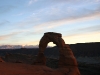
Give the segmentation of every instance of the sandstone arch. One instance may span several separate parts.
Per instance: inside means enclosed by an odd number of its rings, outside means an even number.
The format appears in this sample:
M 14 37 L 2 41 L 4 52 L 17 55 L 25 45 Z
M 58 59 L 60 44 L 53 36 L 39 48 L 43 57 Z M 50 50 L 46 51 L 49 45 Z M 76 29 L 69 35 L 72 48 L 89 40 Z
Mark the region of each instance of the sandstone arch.
M 36 65 L 46 65 L 46 59 L 44 55 L 44 51 L 47 46 L 48 43 L 51 42 L 52 42 L 58 46 L 60 55 L 59 58 L 59 65 L 58 65 L 60 69 L 63 68 L 64 70 L 62 71 L 66 70 L 64 71 L 68 72 L 68 75 L 80 75 L 80 73 L 77 66 L 77 62 L 73 54 L 71 49 L 70 48 L 67 44 L 66 45 L 63 39 L 62 40 L 62 35 L 60 33 L 48 32 L 46 34 L 45 32 L 39 43 L 39 49 L 38 56 L 35 62 L 33 63 Z

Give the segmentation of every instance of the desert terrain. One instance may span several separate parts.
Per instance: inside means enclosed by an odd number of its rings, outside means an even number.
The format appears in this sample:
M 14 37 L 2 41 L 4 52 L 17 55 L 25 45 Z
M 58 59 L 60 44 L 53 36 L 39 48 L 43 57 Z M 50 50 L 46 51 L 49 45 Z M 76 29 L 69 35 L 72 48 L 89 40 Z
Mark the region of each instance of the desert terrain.
M 58 61 L 59 55 L 57 51 L 58 48 L 54 47 L 52 48 L 47 48 L 45 51 L 45 55 L 47 60 L 46 61 L 46 66 L 44 66 L 32 65 L 32 63 L 36 60 L 38 49 L 25 49 L 9 50 L 0 50 L 1 55 L 0 62 L 0 75 L 56 75 L 54 74 L 59 75 L 64 75 L 62 71 L 61 73 L 61 68 L 59 71 L 58 66 Z M 100 59 L 99 59 L 100 57 L 95 55 L 90 57 L 88 55 L 86 58 L 85 53 L 81 56 L 79 55 L 78 57 L 78 53 L 75 51 L 73 51 L 77 60 L 78 64 L 79 72 L 80 70 L 81 75 L 100 75 Z M 75 46 L 72 46 L 73 49 L 71 50 L 74 50 Z M 86 52 L 86 49 L 85 52 L 89 54 L 89 52 Z M 90 55 L 92 55 L 92 52 L 91 53 Z M 90 50 L 92 51 L 92 49 Z

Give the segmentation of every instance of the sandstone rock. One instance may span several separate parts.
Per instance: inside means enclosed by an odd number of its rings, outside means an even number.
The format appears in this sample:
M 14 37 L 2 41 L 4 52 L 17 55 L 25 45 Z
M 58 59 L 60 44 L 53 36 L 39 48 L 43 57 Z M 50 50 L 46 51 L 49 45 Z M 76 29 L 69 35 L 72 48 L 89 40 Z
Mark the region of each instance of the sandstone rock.
M 77 62 L 74 56 L 72 51 L 69 46 L 65 44 L 64 40 L 62 39 L 62 35 L 60 33 L 48 32 L 46 34 L 45 32 L 39 43 L 39 49 L 38 56 L 35 62 L 34 63 L 34 64 L 41 65 L 46 65 L 46 59 L 44 55 L 44 51 L 47 46 L 48 43 L 51 42 L 52 42 L 58 46 L 60 55 L 59 58 L 59 66 L 58 64 L 59 68 L 58 67 L 57 71 L 62 71 L 65 73 L 63 74 L 70 75 L 80 75 L 80 71 L 79 73 Z
M 5 62 L 1 57 L 0 58 L 0 62 Z

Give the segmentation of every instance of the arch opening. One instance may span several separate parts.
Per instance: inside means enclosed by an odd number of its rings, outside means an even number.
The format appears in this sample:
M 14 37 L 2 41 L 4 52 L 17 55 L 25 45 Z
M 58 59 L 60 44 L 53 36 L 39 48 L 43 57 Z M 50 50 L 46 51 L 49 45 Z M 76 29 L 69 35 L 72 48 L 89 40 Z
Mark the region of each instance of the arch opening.
M 48 47 L 55 47 L 57 45 L 52 42 L 49 42 L 47 46 Z
M 56 44 L 54 44 L 53 42 L 51 43 L 55 45 L 55 46 L 50 47 L 46 47 L 46 49 L 44 51 L 44 55 L 48 58 L 55 59 L 59 59 L 59 49 Z M 47 43 L 49 44 L 51 42 Z M 47 45 L 47 46 L 48 46 L 48 45 Z
M 57 46 L 56 45 L 57 44 L 52 43 L 54 42 L 49 42 L 45 50 L 44 51 L 44 55 L 46 58 L 46 66 L 47 66 L 51 68 L 56 68 L 54 69 L 58 68 L 59 56 L 59 50 Z M 55 46 L 50 47 L 50 45 L 48 48 L 49 43 L 51 43 L 53 45 Z

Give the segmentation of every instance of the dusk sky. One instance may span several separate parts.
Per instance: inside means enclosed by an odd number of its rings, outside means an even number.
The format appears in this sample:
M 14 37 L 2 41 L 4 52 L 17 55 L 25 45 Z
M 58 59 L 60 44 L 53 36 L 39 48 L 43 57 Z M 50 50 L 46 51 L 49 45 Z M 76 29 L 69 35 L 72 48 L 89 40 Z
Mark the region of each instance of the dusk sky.
M 0 45 L 38 45 L 39 43 L 39 41 L 45 32 L 55 32 L 60 33 L 62 34 L 62 38 L 64 39 L 66 44 L 84 43 L 91 42 L 100 42 L 100 0 L 0 0 Z M 50 47 L 51 46 L 55 45 L 53 43 L 49 43 Z

